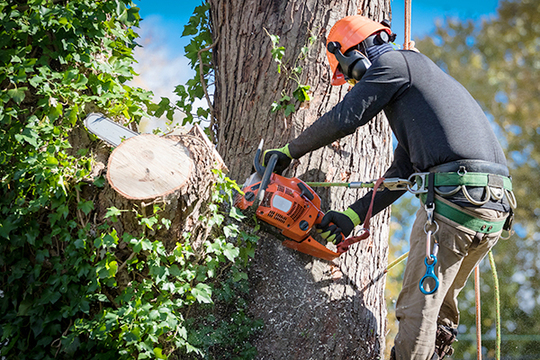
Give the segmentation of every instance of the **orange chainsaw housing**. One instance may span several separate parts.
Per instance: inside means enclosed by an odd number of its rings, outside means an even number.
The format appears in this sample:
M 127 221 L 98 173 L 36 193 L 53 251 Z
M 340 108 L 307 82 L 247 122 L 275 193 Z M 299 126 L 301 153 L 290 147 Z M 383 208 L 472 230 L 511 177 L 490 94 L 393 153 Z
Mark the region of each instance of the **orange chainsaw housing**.
M 324 214 L 320 210 L 321 202 L 320 197 L 306 184 L 298 178 L 288 178 L 272 173 L 270 180 L 263 197 L 255 210 L 256 217 L 278 229 L 283 236 L 287 238 L 282 244 L 295 250 L 326 260 L 333 260 L 341 254 L 332 251 L 314 239 L 309 233 L 314 225 L 320 223 Z M 258 194 L 261 181 L 243 188 L 244 195 L 239 197 L 235 204 L 240 210 L 245 210 L 253 206 Z

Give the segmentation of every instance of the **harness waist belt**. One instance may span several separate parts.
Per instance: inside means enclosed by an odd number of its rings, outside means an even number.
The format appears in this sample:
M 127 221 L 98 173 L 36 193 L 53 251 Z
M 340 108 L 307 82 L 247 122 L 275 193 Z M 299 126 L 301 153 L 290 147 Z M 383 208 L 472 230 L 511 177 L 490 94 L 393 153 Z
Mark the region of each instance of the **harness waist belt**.
M 508 177 L 494 174 L 484 173 L 460 173 L 451 172 L 447 173 L 435 173 L 434 186 L 458 186 L 460 185 L 478 187 L 483 187 L 487 186 L 506 189 L 504 190 L 512 191 L 512 180 Z
M 443 173 L 444 172 L 470 172 L 487 173 L 499 175 L 509 177 L 509 171 L 506 165 L 480 160 L 474 160 L 464 159 L 438 165 L 433 167 L 429 169 L 429 172 Z
M 436 213 L 476 232 L 488 234 L 498 232 L 502 230 L 506 220 L 506 218 L 499 221 L 489 221 L 478 218 L 464 212 L 436 198 L 435 199 L 435 211 Z M 420 198 L 423 204 L 424 203 L 428 194 L 421 194 Z

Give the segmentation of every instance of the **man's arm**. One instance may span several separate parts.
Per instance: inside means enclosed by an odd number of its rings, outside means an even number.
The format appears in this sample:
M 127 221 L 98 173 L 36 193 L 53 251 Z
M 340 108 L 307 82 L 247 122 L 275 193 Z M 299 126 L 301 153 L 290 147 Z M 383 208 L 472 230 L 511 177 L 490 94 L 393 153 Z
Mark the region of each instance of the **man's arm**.
M 408 87 L 410 79 L 407 65 L 403 57 L 397 50 L 382 55 L 368 70 L 364 76 L 341 101 L 331 110 L 322 116 L 295 139 L 288 144 L 291 156 L 296 159 L 307 153 L 329 144 L 352 133 L 360 126 L 364 125 L 377 115 L 388 103 Z
M 395 177 L 407 179 L 414 171 L 413 167 L 410 161 L 408 154 L 402 146 L 399 143 L 394 153 L 394 160 L 390 167 L 383 176 L 386 178 L 393 178 Z M 399 191 L 386 189 L 377 192 L 374 202 L 372 215 L 374 215 L 381 211 L 393 203 L 403 195 L 407 191 Z M 373 192 L 369 191 L 367 194 L 349 206 L 358 216 L 363 223 L 370 204 Z

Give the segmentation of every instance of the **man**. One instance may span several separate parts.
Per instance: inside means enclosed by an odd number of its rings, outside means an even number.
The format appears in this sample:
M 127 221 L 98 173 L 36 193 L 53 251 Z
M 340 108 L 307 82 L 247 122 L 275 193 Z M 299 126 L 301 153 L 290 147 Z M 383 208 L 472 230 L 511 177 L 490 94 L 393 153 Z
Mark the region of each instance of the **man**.
M 383 177 L 408 179 L 412 174 L 420 173 L 418 188 L 424 191 L 420 196 L 424 205 L 418 211 L 410 239 L 410 251 L 403 282 L 403 288 L 396 305 L 396 314 L 399 321 L 399 329 L 391 357 L 401 360 L 420 359 L 439 359 L 452 352 L 451 344 L 456 338 L 459 319 L 457 296 L 473 269 L 496 243 L 511 209 L 510 204 L 515 205 L 504 154 L 485 115 L 477 103 L 463 87 L 425 56 L 415 51 L 395 51 L 389 43 L 394 37 L 387 23 L 378 23 L 361 16 L 350 16 L 338 21 L 330 31 L 327 41 L 327 54 L 332 72 L 332 85 L 355 84 L 344 99 L 283 148 L 265 152 L 265 161 L 273 154 L 278 154 L 277 172 L 283 171 L 292 160 L 350 134 L 383 110 L 398 142 L 394 155 L 394 161 Z M 327 212 L 318 227 L 323 238 L 338 243 L 350 234 L 355 227 L 364 221 L 371 197 L 369 193 L 344 210 Z M 373 213 L 377 213 L 398 199 L 405 192 L 385 190 L 376 194 Z M 426 244 L 429 240 L 431 248 L 440 250 L 427 258 Z M 425 281 L 428 265 L 432 266 L 435 275 Z M 434 276 L 439 280 L 438 288 L 434 289 Z

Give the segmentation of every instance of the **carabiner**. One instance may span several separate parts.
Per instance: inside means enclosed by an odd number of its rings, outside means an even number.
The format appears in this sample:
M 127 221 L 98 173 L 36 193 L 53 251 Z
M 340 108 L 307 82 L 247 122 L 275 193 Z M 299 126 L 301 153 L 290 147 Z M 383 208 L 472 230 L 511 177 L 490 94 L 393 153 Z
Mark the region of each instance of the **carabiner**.
M 420 281 L 419 286 L 420 290 L 424 295 L 428 295 L 432 294 L 437 291 L 439 285 L 439 281 L 437 277 L 434 272 L 434 267 L 437 262 L 437 258 L 436 255 L 431 254 L 430 256 L 433 261 L 430 265 L 428 262 L 428 258 L 426 257 L 424 261 L 425 263 L 426 269 L 426 273 L 422 278 Z M 430 278 L 434 280 L 435 284 L 434 288 L 430 290 L 429 291 L 425 289 L 424 284 L 425 281 Z

